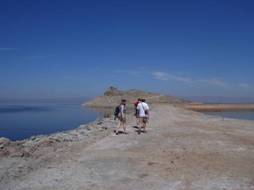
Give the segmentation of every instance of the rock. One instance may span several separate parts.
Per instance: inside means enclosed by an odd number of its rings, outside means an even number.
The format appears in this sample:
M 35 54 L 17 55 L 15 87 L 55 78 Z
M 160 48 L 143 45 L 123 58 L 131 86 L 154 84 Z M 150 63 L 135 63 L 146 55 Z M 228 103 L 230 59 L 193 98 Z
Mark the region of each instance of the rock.
M 97 122 L 97 125 L 100 125 L 104 122 L 99 121 L 101 122 Z
M 36 140 L 36 136 L 33 136 L 29 139 L 33 141 Z
M 30 153 L 25 151 L 23 153 L 22 151 L 21 157 L 29 157 L 30 155 Z
M 11 141 L 9 139 L 2 137 L 0 139 L 0 149 L 2 149 L 7 146 L 10 145 Z
M 189 101 L 185 100 L 172 96 L 163 95 L 156 93 L 145 92 L 140 90 L 131 89 L 126 91 L 120 90 L 114 87 L 109 87 L 109 89 L 105 92 L 103 96 L 98 97 L 91 101 L 84 103 L 83 106 L 85 106 L 97 108 L 113 108 L 119 104 L 122 98 L 127 100 L 127 107 L 133 108 L 133 104 L 137 99 L 138 98 L 145 98 L 149 104 L 174 104 L 181 105 L 186 103 L 190 103 Z
M 87 131 L 90 131 L 91 129 L 88 125 L 86 128 Z
M 122 95 L 123 93 L 124 92 L 119 90 L 115 87 L 112 86 L 110 87 L 109 88 L 104 94 L 106 96 L 111 96 Z

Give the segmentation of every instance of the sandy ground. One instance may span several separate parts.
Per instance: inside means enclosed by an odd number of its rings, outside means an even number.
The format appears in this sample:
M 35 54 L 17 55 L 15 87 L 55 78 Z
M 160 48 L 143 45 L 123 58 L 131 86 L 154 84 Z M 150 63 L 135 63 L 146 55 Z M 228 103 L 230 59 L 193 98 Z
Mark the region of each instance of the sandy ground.
M 209 112 L 215 112 L 232 111 L 254 111 L 254 104 L 199 104 L 192 103 L 188 104 L 183 104 L 182 107 L 184 107 L 184 108 L 196 111 Z
M 152 109 L 148 132 L 144 134 L 137 134 L 135 127 L 135 119 L 129 115 L 128 120 L 128 134 L 115 136 L 112 133 L 116 124 L 113 120 L 107 119 L 100 123 L 93 124 L 90 128 L 89 133 L 84 132 L 83 128 L 75 131 L 76 141 L 61 140 L 62 135 L 51 137 L 51 143 L 47 143 L 50 137 L 45 140 L 46 144 L 38 143 L 39 139 L 23 143 L 21 148 L 26 149 L 29 143 L 33 145 L 27 150 L 28 154 L 2 154 L 0 161 L 0 190 L 7 190 L 104 190 L 108 189 L 113 190 L 193 190 L 254 190 L 254 122 L 241 120 L 225 119 L 219 117 L 209 116 L 171 106 L 156 106 Z M 37 141 L 37 149 L 31 152 L 32 148 Z M 82 130 L 84 135 L 80 135 Z M 1 151 L 7 149 L 3 147 Z

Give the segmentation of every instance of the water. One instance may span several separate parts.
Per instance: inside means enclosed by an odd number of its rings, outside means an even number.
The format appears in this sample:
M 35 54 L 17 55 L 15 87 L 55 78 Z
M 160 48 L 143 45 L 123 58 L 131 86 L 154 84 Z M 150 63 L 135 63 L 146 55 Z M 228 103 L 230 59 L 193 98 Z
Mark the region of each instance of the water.
M 77 128 L 79 125 L 88 123 L 94 120 L 101 115 L 99 112 L 91 110 L 87 108 L 81 107 L 81 101 L 65 101 L 54 103 L 50 102 L 34 103 L 29 102 L 21 103 L 0 103 L 0 137 L 4 137 L 8 138 L 12 140 L 21 140 L 36 135 L 48 134 L 72 129 Z
M 254 112 L 204 112 L 207 114 L 212 115 L 216 115 L 220 116 L 224 118 L 230 118 L 239 119 L 250 120 L 254 120 Z
M 32 102 L 24 102 L 6 103 L 0 102 L 0 137 L 4 137 L 8 138 L 12 140 L 21 140 L 36 135 L 49 134 L 54 133 L 60 131 L 64 131 L 76 128 L 80 125 L 88 123 L 95 120 L 97 118 L 102 116 L 107 117 L 112 114 L 112 110 L 92 110 L 87 108 L 81 107 L 82 101 L 76 100 L 78 101 L 54 101 Z M 206 114 L 215 115 L 221 116 L 225 118 L 232 118 L 241 119 L 254 120 L 254 112 L 206 112 Z

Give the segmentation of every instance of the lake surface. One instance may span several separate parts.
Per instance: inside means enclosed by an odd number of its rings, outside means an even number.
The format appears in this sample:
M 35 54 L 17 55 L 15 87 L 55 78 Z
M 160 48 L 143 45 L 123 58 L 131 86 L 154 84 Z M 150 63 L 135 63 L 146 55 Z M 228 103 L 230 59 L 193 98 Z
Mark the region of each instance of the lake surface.
M 21 103 L 0 103 L 0 137 L 4 137 L 8 138 L 12 140 L 21 140 L 36 135 L 48 134 L 72 129 L 79 127 L 81 124 L 85 124 L 93 121 L 102 114 L 97 111 L 82 107 L 80 101 L 74 102 L 76 101 L 67 101 L 63 102 L 59 102 L 55 103 L 50 102 L 34 103 L 29 102 Z
M 205 112 L 205 114 L 214 115 L 220 116 L 224 118 L 232 118 L 239 119 L 250 120 L 254 120 L 254 112 Z
M 57 101 L 29 102 L 18 102 L 12 103 L 4 102 L 0 102 L 0 137 L 4 137 L 8 138 L 12 140 L 21 140 L 36 135 L 50 134 L 52 133 L 74 129 L 78 127 L 82 124 L 86 124 L 93 121 L 99 117 L 106 117 L 112 114 L 112 110 L 92 110 L 81 106 L 82 101 Z M 232 118 L 241 119 L 254 120 L 254 112 L 207 112 L 205 114 L 216 115 L 226 118 Z

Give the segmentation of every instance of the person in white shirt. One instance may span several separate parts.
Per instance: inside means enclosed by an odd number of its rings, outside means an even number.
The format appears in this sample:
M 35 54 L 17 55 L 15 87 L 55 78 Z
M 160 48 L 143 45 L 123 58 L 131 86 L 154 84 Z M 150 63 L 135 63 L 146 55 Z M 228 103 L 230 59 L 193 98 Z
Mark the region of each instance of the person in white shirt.
M 139 127 L 141 131 L 143 128 L 143 132 L 146 132 L 146 127 L 148 122 L 149 116 L 149 108 L 148 104 L 147 104 L 145 99 L 142 99 L 140 103 L 137 106 L 138 113 L 139 119 L 139 124 L 140 126 Z

